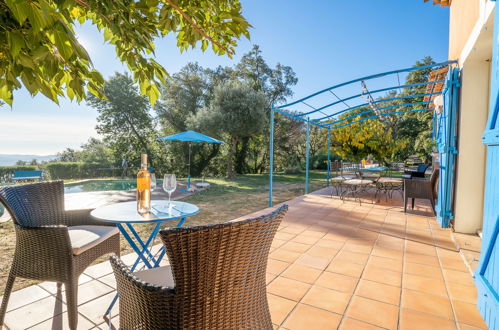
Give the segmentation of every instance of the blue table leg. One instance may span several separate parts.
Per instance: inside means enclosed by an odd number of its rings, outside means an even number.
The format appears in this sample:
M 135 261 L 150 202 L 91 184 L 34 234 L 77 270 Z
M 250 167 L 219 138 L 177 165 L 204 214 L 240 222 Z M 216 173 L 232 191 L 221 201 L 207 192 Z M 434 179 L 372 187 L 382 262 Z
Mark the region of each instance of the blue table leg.
M 151 264 L 149 262 L 142 252 L 130 236 L 122 224 L 118 223 L 118 228 L 123 235 L 134 251 L 138 256 L 146 265 L 148 268 L 152 268 Z
M 139 244 L 142 246 L 141 254 L 147 253 L 150 260 L 154 262 L 154 257 L 148 248 L 152 241 L 154 241 L 160 228 L 161 223 L 157 223 L 153 231 L 149 237 L 146 243 L 144 243 L 136 231 L 131 224 L 127 224 L 128 227 L 136 239 Z
M 159 264 L 163 258 L 165 254 L 165 248 L 163 245 L 160 250 L 161 251 L 159 257 L 158 257 L 156 262 L 154 266 L 157 267 L 159 266 Z M 187 218 L 183 217 L 179 222 L 176 227 L 177 228 L 181 227 L 186 220 Z

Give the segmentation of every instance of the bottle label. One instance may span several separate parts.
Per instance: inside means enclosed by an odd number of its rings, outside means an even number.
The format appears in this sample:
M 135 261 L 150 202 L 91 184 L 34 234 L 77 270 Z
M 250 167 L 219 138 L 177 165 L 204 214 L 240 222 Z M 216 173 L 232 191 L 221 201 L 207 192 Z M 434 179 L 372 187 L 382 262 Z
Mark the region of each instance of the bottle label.
M 145 177 L 147 178 L 141 178 L 137 180 L 137 190 L 149 190 L 150 188 L 150 177 Z

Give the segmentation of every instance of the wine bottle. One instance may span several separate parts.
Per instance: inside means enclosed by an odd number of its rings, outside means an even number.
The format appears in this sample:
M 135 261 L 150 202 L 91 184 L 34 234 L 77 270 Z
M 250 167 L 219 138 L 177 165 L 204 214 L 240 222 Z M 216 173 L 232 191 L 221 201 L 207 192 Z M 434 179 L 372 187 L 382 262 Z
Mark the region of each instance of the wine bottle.
M 150 212 L 151 189 L 151 180 L 150 173 L 147 166 L 147 154 L 141 154 L 141 168 L 137 174 L 137 210 L 139 214 L 146 214 Z

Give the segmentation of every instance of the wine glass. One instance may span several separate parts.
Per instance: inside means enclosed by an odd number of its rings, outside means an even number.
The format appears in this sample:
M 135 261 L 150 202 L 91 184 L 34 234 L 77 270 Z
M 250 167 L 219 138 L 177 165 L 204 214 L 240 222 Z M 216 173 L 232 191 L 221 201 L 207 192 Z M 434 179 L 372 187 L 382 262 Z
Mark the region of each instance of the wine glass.
M 163 189 L 168 193 L 169 197 L 169 211 L 171 208 L 171 194 L 175 191 L 177 184 L 176 178 L 175 174 L 165 174 L 164 176 L 163 185 Z
M 152 193 L 157 186 L 157 182 L 156 177 L 154 172 L 153 171 L 150 175 L 150 189 Z

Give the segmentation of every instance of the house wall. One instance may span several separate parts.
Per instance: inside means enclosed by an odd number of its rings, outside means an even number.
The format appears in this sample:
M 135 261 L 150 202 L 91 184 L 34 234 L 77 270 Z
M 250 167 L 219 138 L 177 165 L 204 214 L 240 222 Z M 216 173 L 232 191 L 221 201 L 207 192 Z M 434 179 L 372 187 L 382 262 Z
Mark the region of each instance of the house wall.
M 458 59 L 479 17 L 480 13 L 480 3 L 484 0 L 453 0 L 450 10 L 449 43 L 449 59 Z
M 458 59 L 461 72 L 461 86 L 460 90 L 458 151 L 454 202 L 454 227 L 456 232 L 469 233 L 476 233 L 482 226 L 485 179 L 486 148 L 482 144 L 482 135 L 485 129 L 489 108 L 490 70 L 490 61 L 492 54 L 493 13 L 494 3 L 489 0 L 454 0 L 451 5 L 449 59 Z
M 482 226 L 485 179 L 486 149 L 482 144 L 481 138 L 487 121 L 489 89 L 489 78 L 490 66 L 488 61 L 468 60 L 463 63 L 461 74 L 461 82 L 462 80 L 460 99 L 459 128 L 458 148 L 459 152 L 457 159 L 455 202 L 454 215 L 455 215 L 454 228 L 456 232 L 465 233 L 476 233 Z

